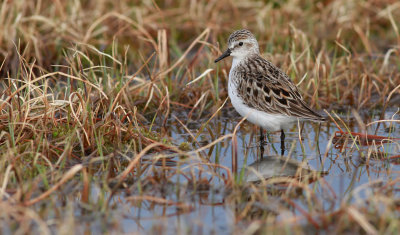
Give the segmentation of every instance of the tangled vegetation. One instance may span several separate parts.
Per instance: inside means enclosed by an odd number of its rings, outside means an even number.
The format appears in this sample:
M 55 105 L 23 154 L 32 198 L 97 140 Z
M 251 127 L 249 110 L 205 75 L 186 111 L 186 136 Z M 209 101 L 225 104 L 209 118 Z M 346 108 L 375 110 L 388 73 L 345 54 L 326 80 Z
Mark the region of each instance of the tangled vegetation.
M 207 233 L 214 231 L 251 234 L 259 232 L 290 233 L 346 232 L 396 234 L 400 227 L 399 160 L 400 48 L 400 2 L 393 0 L 358 0 L 208 1 L 133 1 L 92 0 L 82 1 L 39 0 L 35 1 L 7 0 L 0 3 L 0 206 L 1 232 L 37 233 L 86 232 L 155 232 Z M 304 159 L 303 164 L 295 165 L 295 175 L 266 178 L 256 183 L 246 183 L 245 161 L 258 153 L 240 145 L 253 140 L 254 127 L 244 122 L 231 110 L 226 87 L 230 64 L 228 60 L 216 66 L 213 61 L 225 47 L 227 36 L 238 28 L 248 28 L 257 36 L 263 56 L 283 69 L 298 86 L 307 102 L 317 110 L 325 110 L 331 121 L 322 127 L 323 145 L 319 144 L 320 154 L 312 147 L 303 147 L 303 142 L 318 142 L 318 130 L 306 136 L 294 133 L 289 157 Z M 336 192 L 324 175 L 332 173 L 323 164 L 333 156 L 344 163 L 347 173 L 351 172 L 352 180 L 365 183 L 358 187 L 350 187 L 344 192 Z M 303 171 L 308 155 L 322 158 L 318 171 Z M 208 225 L 209 216 L 198 214 L 204 208 L 215 208 L 222 217 Z M 350 166 L 354 157 L 362 159 L 362 171 Z M 371 169 L 380 179 L 368 178 Z M 136 215 L 142 210 L 147 213 Z

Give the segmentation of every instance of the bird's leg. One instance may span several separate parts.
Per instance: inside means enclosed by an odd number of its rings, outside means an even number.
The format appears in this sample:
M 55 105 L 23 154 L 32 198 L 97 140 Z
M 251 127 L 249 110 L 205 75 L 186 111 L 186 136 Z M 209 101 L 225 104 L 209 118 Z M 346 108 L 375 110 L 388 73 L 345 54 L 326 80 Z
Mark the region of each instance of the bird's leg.
M 264 136 L 263 130 L 260 126 L 260 138 L 259 136 L 260 140 L 260 143 L 263 144 L 264 144 L 265 137 Z
M 264 140 L 265 138 L 263 132 L 263 130 L 260 126 L 260 148 L 261 158 L 263 158 L 264 150 Z
M 283 129 L 281 129 L 281 154 L 283 157 L 285 149 L 284 143 L 285 137 L 285 135 Z

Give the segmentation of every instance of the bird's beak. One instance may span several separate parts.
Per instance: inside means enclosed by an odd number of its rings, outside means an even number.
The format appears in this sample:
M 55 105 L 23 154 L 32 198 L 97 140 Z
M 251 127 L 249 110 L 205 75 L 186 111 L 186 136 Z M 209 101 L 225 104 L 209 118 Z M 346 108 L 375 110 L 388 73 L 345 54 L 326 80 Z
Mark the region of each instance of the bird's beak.
M 221 60 L 229 56 L 230 56 L 231 52 L 232 51 L 228 48 L 223 54 L 214 61 L 216 63 Z

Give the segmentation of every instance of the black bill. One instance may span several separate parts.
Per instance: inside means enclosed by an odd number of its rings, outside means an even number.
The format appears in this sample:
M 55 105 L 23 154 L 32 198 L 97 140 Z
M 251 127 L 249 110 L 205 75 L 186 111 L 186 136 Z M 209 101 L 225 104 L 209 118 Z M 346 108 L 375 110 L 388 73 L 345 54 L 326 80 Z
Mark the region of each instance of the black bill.
M 230 56 L 231 52 L 232 51 L 228 48 L 223 54 L 214 61 L 216 63 L 221 60 L 229 56 Z

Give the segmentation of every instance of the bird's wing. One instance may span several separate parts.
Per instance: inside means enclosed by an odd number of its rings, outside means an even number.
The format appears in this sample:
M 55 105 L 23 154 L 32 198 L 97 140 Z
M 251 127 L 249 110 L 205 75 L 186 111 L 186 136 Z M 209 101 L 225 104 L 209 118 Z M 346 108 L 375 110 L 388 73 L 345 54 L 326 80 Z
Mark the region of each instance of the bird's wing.
M 267 67 L 261 70 L 258 70 L 251 72 L 247 70 L 237 73 L 242 79 L 237 80 L 237 89 L 238 94 L 243 100 L 246 105 L 252 108 L 272 114 L 284 114 L 302 119 L 315 120 L 323 121 L 325 119 L 322 116 L 310 109 L 308 105 L 304 101 L 296 86 L 292 82 L 287 75 L 271 63 L 267 61 Z

